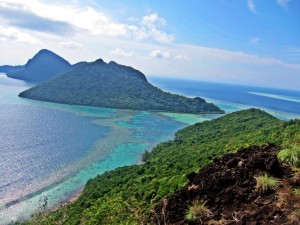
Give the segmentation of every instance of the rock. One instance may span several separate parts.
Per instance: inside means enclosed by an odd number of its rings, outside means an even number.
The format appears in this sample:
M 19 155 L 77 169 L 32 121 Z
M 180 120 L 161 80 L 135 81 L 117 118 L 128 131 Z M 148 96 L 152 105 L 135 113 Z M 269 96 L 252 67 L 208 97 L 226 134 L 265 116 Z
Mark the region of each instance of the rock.
M 157 205 L 150 216 L 151 224 L 208 224 L 212 221 L 217 221 L 224 218 L 227 224 L 255 225 L 258 224 L 277 224 L 286 223 L 288 219 L 283 209 L 278 209 L 275 204 L 277 200 L 274 196 L 274 191 L 268 192 L 263 195 L 256 190 L 256 181 L 255 177 L 265 173 L 278 178 L 284 178 L 288 179 L 291 175 L 291 171 L 278 161 L 276 153 L 280 148 L 273 144 L 259 146 L 252 146 L 239 150 L 238 153 L 225 155 L 218 159 L 214 159 L 213 163 L 205 167 L 197 173 L 193 173 L 187 176 L 190 182 L 183 188 L 170 197 L 166 206 L 162 202 Z M 186 213 L 195 200 L 201 200 L 206 202 L 205 207 L 212 212 L 211 214 L 203 216 L 192 222 L 186 220 Z M 294 183 L 298 183 L 298 178 L 293 178 Z M 164 209 L 164 215 L 162 215 L 162 209 Z

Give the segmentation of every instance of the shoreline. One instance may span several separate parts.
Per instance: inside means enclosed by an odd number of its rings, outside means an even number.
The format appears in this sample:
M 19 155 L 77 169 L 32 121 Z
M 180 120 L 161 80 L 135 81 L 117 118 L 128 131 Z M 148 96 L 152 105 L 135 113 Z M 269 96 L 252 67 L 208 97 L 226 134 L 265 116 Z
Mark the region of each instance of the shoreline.
M 53 206 L 50 208 L 46 209 L 43 213 L 44 213 L 48 214 L 47 213 L 56 211 L 60 209 L 61 208 L 73 203 L 79 198 L 82 193 L 85 186 L 84 184 L 84 186 L 77 190 L 73 193 L 67 198 L 63 201 L 61 202 L 57 205 Z

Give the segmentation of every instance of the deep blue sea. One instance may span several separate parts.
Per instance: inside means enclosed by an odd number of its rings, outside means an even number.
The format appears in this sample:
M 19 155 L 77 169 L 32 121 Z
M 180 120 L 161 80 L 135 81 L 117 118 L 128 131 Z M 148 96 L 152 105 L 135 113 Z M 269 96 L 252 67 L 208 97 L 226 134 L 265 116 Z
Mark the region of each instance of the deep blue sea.
M 245 86 L 230 84 L 225 84 L 208 82 L 184 80 L 169 79 L 154 77 L 149 77 L 148 80 L 153 84 L 164 90 L 190 96 L 199 96 L 216 103 L 222 107 L 222 102 L 231 104 L 232 103 L 240 104 L 243 108 L 253 107 L 262 108 L 272 113 L 276 116 L 277 115 L 283 119 L 288 119 L 293 117 L 297 118 L 300 113 L 300 91 L 290 90 L 285 90 L 261 87 Z M 284 117 L 285 114 L 288 117 Z
M 200 115 L 144 112 L 80 106 L 74 106 L 42 102 L 19 98 L 17 94 L 33 85 L 9 78 L 0 73 L 0 224 L 7 224 L 12 220 L 20 220 L 28 218 L 32 213 L 42 209 L 45 197 L 48 197 L 48 207 L 53 208 L 73 197 L 82 189 L 87 180 L 106 171 L 122 166 L 140 163 L 141 154 L 159 143 L 173 138 L 176 131 L 190 124 L 215 118 L 222 115 Z M 262 108 L 282 119 L 300 118 L 300 92 L 291 91 L 191 81 L 171 80 L 156 78 L 148 78 L 152 83 L 165 90 L 191 96 L 200 96 L 224 109 L 227 113 L 256 106 Z

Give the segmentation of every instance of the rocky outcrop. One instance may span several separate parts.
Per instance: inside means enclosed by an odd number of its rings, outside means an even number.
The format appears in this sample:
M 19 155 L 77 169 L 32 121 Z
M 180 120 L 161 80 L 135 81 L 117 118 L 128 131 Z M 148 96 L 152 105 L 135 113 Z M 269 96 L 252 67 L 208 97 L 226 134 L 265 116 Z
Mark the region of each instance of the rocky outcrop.
M 290 195 L 292 188 L 299 187 L 299 181 L 293 177 L 293 172 L 288 166 L 284 165 L 278 161 L 276 153 L 280 148 L 271 143 L 260 147 L 253 146 L 239 150 L 237 153 L 225 155 L 204 168 L 198 173 L 193 173 L 188 175 L 189 183 L 183 188 L 170 197 L 164 199 L 155 207 L 150 216 L 151 224 L 212 224 L 248 224 L 254 225 L 263 224 L 298 224 L 298 217 L 293 218 L 293 214 L 300 205 L 292 201 L 289 204 L 287 197 L 283 197 L 283 193 Z M 275 190 L 271 190 L 264 192 L 257 190 L 256 176 L 265 174 L 278 180 L 280 186 Z M 201 216 L 193 220 L 189 220 L 186 215 L 195 201 L 201 202 L 205 207 L 205 213 Z M 281 204 L 282 199 L 286 200 Z

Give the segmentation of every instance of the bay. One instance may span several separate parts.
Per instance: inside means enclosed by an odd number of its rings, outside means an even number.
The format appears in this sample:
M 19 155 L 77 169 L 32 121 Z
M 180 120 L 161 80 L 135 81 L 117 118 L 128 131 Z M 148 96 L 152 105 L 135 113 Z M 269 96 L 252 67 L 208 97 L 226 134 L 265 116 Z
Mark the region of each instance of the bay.
M 8 78 L 4 75 L 0 75 L 0 224 L 7 224 L 11 221 L 28 219 L 31 214 L 39 210 L 52 209 L 69 200 L 83 188 L 87 180 L 107 171 L 118 167 L 140 163 L 141 155 L 147 150 L 151 150 L 156 144 L 173 138 L 176 131 L 190 123 L 194 123 L 202 120 L 202 116 L 194 115 L 189 115 L 189 122 L 183 122 L 159 113 L 141 112 L 126 110 L 121 110 L 93 107 L 65 105 L 30 100 L 17 97 L 19 93 L 33 85 L 25 82 Z
M 28 219 L 31 214 L 40 210 L 55 208 L 69 200 L 81 191 L 88 179 L 118 167 L 140 163 L 141 156 L 146 150 L 150 150 L 159 143 L 173 138 L 176 131 L 188 125 L 215 118 L 222 115 L 199 115 L 168 113 L 143 112 L 92 107 L 66 105 L 36 101 L 19 98 L 17 94 L 33 85 L 25 82 L 8 78 L 4 75 L 0 75 L 0 224 L 7 224 L 11 221 Z M 284 90 L 223 84 L 155 78 L 149 77 L 150 82 L 165 90 L 190 96 L 200 96 L 224 109 L 228 113 L 253 107 L 262 108 L 277 117 L 286 120 L 300 117 L 299 92 Z

